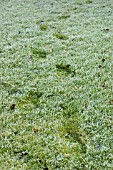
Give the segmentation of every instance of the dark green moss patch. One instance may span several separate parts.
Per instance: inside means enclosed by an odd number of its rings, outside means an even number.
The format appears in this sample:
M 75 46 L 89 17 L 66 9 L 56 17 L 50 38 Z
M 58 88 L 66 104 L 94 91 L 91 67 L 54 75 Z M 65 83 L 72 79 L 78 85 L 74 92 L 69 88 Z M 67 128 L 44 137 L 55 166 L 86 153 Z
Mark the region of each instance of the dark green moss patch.
M 48 26 L 47 24 L 42 24 L 41 26 L 40 24 L 40 29 L 43 31 L 47 30 Z
M 78 145 L 76 147 L 76 150 L 79 154 L 80 152 L 85 154 L 86 152 L 86 147 L 85 143 L 86 139 L 86 135 L 84 131 L 82 131 L 80 127 L 80 123 L 78 117 L 76 116 L 72 116 L 71 118 L 65 119 L 65 118 L 64 116 L 64 121 L 62 122 L 62 126 L 60 127 L 59 128 L 61 134 L 61 138 L 63 136 L 65 136 L 65 138 L 73 142 L 78 143 L 79 143 L 80 147 L 80 149 Z
M 32 54 L 38 55 L 40 58 L 46 58 L 47 52 L 46 51 L 42 49 L 32 48 L 31 50 Z
M 86 3 L 88 4 L 92 3 L 92 0 L 87 0 Z
M 0 49 L 0 53 L 3 53 L 3 51 L 4 50 Z
M 65 35 L 60 33 L 54 33 L 53 35 L 57 38 L 63 40 L 67 40 L 69 38 Z
M 70 15 L 63 15 L 58 18 L 60 19 L 66 19 L 70 17 Z
M 28 94 L 26 98 L 30 101 L 35 104 L 36 103 L 37 103 L 39 99 L 43 94 L 42 92 L 38 92 L 40 91 L 33 89 L 35 90 L 32 90 L 28 91 Z
M 64 71 L 68 73 L 71 73 L 71 69 L 70 64 L 66 64 L 60 63 L 62 64 L 57 64 L 56 67 L 59 71 Z

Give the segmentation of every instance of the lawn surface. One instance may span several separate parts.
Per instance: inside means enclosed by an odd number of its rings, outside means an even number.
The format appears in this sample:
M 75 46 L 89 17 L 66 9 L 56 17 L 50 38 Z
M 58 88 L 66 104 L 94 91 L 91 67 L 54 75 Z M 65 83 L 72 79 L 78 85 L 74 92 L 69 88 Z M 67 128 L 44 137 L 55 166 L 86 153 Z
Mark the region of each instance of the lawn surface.
M 31 0 L 0 0 L 0 70 L 1 76 L 0 85 L 1 89 L 0 124 L 0 170 L 109 170 L 113 169 L 113 78 L 113 0 Z

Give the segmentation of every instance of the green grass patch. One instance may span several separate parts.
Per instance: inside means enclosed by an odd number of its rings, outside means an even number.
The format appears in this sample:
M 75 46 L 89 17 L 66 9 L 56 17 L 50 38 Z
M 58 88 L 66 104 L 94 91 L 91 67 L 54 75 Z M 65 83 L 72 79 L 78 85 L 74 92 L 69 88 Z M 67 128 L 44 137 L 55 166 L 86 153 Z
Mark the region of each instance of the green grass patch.
M 112 83 L 113 67 L 113 25 L 112 0 L 107 1 L 89 0 L 63 0 L 59 1 L 51 0 L 44 1 L 38 0 L 22 0 L 16 1 L 12 0 L 8 1 L 0 1 L 0 15 L 2 16 L 0 22 L 0 66 L 1 64 L 0 73 L 1 74 L 0 87 L 0 169 L 5 170 L 91 170 L 109 170 L 113 169 L 113 144 L 112 133 L 113 122 L 112 118 L 113 114 L 113 87 Z

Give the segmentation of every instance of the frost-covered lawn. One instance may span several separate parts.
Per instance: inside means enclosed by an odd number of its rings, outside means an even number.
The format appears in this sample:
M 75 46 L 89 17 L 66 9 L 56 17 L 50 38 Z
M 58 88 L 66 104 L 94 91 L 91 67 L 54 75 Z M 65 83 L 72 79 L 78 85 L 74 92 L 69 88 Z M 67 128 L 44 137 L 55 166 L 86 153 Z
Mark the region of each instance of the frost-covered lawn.
M 0 170 L 109 170 L 113 169 L 113 1 L 111 0 L 0 0 L 0 70 L 1 77 L 0 84 L 1 88 L 0 124 Z

